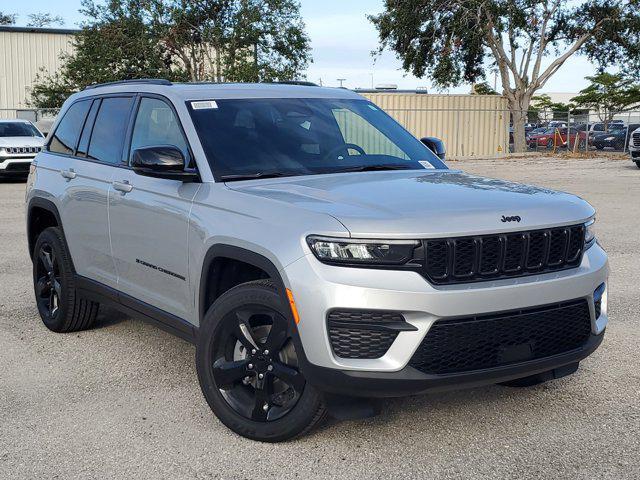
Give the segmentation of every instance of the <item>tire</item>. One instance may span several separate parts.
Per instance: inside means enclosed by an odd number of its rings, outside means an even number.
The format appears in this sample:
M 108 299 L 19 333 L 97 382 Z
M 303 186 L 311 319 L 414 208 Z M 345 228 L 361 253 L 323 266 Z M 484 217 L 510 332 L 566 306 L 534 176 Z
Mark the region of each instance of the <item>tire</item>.
M 640 161 L 637 161 L 635 162 L 637 167 L 640 168 Z
M 71 259 L 64 240 L 62 232 L 58 227 L 49 227 L 40 234 L 35 243 L 33 259 L 33 281 L 37 307 L 43 323 L 49 330 L 60 333 L 74 332 L 90 328 L 94 322 L 99 309 L 99 303 L 82 298 L 76 290 L 74 274 Z
M 554 146 L 554 141 L 551 139 L 550 138 L 547 142 L 547 147 L 548 149 L 552 149 Z
M 321 394 L 307 383 L 299 370 L 288 314 L 273 282 L 269 280 L 260 280 L 241 284 L 229 290 L 219 297 L 206 313 L 200 328 L 196 351 L 196 366 L 201 389 L 211 409 L 221 422 L 234 432 L 249 439 L 267 442 L 285 441 L 306 433 L 325 418 L 327 410 Z
M 604 146 L 597 144 L 595 146 L 597 150 L 603 150 L 604 148 Z

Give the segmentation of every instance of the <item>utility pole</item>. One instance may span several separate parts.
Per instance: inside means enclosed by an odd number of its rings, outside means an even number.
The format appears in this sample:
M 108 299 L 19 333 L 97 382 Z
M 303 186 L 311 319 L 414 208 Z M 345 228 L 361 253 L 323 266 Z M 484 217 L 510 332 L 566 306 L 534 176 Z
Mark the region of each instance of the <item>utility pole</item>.
M 337 81 L 340 82 L 339 88 L 343 88 L 343 82 L 347 80 L 344 78 L 338 78 Z

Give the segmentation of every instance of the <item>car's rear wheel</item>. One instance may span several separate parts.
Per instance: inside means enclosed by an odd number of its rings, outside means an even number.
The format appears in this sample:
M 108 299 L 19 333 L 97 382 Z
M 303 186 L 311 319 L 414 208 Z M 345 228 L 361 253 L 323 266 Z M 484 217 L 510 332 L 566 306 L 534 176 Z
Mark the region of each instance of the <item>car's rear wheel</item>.
M 33 261 L 33 281 L 37 307 L 42 320 L 47 328 L 58 333 L 70 332 L 87 329 L 93 324 L 98 312 L 99 304 L 81 297 L 76 290 L 72 264 L 60 229 L 56 227 L 51 227 L 44 230 L 38 237 L 34 248 Z
M 305 379 L 299 368 L 297 352 L 291 335 L 291 326 L 276 288 L 270 280 L 261 280 L 246 283 L 235 287 L 224 293 L 212 306 L 206 314 L 200 329 L 196 355 L 197 370 L 201 388 L 213 412 L 228 428 L 245 437 L 261 441 L 274 442 L 287 440 L 306 432 L 324 418 L 326 411 L 321 395 Z
M 552 149 L 554 147 L 554 143 L 553 139 L 549 139 L 547 142 L 547 147 L 548 149 Z

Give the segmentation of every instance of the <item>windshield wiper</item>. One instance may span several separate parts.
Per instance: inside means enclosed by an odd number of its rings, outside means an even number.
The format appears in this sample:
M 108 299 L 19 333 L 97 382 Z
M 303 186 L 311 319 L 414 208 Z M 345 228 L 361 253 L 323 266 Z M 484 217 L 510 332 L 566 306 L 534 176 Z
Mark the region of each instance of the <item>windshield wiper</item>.
M 298 175 L 293 173 L 271 172 L 255 172 L 257 173 L 243 174 L 234 174 L 224 175 L 219 178 L 223 181 L 235 181 L 257 179 L 262 179 L 282 177 L 293 176 Z
M 414 169 L 410 166 L 394 164 L 378 164 L 376 165 L 365 165 L 353 167 L 349 167 L 342 169 L 335 170 L 327 173 L 359 172 L 373 171 L 394 170 L 409 170 Z

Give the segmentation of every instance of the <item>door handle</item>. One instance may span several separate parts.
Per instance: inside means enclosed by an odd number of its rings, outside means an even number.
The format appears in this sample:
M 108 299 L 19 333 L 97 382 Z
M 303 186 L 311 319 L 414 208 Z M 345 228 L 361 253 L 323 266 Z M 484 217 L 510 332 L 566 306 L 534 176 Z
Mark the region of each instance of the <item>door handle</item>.
M 61 176 L 65 178 L 68 181 L 72 179 L 76 178 L 77 174 L 72 168 L 68 170 L 64 170 L 60 171 Z
M 113 188 L 118 191 L 119 191 L 123 194 L 125 194 L 132 191 L 133 190 L 133 186 L 126 180 L 125 180 L 121 182 L 116 181 L 112 182 Z

